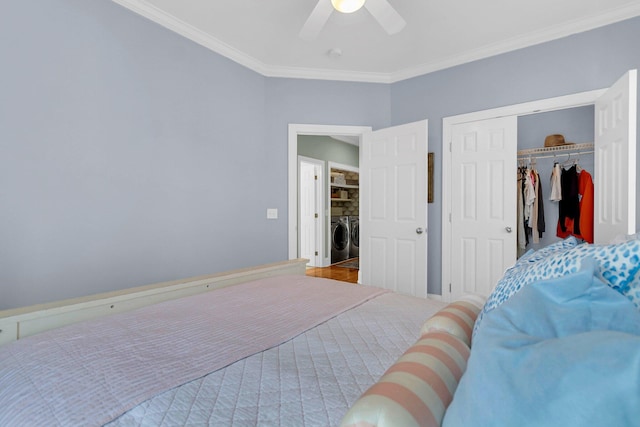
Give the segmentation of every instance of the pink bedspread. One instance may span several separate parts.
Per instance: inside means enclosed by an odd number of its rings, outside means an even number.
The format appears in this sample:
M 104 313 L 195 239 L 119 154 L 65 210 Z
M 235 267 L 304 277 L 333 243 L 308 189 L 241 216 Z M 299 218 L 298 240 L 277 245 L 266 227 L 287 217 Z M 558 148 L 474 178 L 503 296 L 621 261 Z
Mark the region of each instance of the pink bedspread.
M 158 393 L 200 377 L 250 355 L 278 345 L 323 322 L 386 291 L 382 289 L 351 285 L 330 280 L 297 276 L 280 276 L 234 286 L 195 296 L 167 302 L 46 332 L 0 347 L 0 425 L 102 425 Z

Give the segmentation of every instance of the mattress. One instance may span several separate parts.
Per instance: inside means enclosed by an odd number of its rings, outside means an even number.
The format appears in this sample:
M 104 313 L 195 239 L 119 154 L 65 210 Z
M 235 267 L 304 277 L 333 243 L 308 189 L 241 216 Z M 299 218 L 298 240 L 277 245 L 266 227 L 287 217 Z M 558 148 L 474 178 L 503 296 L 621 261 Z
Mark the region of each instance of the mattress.
M 418 337 L 422 323 L 446 304 L 431 300 L 387 293 L 370 300 L 327 321 L 278 346 L 245 358 L 210 374 L 159 394 L 134 408 L 112 422 L 108 426 L 165 426 L 188 425 L 235 426 L 337 426 L 348 409 Z

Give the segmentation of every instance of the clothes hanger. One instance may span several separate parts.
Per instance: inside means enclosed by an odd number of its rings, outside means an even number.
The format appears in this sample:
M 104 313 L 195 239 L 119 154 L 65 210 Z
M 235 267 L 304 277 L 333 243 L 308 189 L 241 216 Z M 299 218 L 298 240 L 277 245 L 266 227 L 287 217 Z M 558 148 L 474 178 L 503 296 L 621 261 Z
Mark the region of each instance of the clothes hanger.
M 580 157 L 580 153 L 578 153 L 576 159 L 575 157 L 574 165 L 575 163 L 577 173 L 579 173 L 583 170 L 582 169 L 579 163 Z
M 575 163 L 574 159 L 571 158 L 571 153 L 568 153 L 568 158 L 562 164 L 563 167 L 570 167 L 574 165 L 575 165 Z

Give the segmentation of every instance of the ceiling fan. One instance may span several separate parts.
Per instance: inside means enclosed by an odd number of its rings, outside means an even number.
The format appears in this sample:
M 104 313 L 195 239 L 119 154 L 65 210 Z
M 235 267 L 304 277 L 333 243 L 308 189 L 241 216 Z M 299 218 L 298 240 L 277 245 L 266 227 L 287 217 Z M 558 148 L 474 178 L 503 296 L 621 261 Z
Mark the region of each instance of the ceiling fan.
M 334 10 L 344 13 L 352 13 L 364 6 L 368 11 L 378 22 L 389 35 L 395 34 L 401 31 L 407 23 L 390 4 L 387 0 L 318 0 L 317 4 L 301 30 L 299 34 L 300 38 L 310 41 L 316 38 L 330 17 Z

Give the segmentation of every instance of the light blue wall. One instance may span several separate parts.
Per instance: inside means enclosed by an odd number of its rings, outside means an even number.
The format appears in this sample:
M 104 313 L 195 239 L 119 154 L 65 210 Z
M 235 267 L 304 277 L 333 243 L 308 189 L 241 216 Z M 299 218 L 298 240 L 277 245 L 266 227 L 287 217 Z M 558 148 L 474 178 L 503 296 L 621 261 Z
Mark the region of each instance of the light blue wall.
M 0 309 L 5 309 L 287 259 L 287 123 L 374 124 L 382 126 L 389 124 L 389 85 L 379 85 L 268 79 L 212 52 L 107 0 L 53 0 L 45 2 L 4 1 L 0 24 Z M 266 208 L 279 208 L 279 220 L 266 220 Z
M 6 0 L 0 18 L 0 309 L 61 299 L 287 259 L 287 140 L 289 123 L 373 126 L 377 128 L 428 118 L 431 151 L 436 151 L 436 203 L 430 205 L 429 292 L 440 293 L 441 119 L 450 115 L 608 86 L 626 70 L 640 65 L 636 42 L 640 36 L 640 19 L 389 85 L 262 77 L 107 0 L 52 0 L 45 2 Z M 266 208 L 279 208 L 279 220 L 266 220 Z
M 298 155 L 312 158 L 329 162 L 329 161 L 346 165 L 357 167 L 359 166 L 359 147 L 355 145 L 340 141 L 327 136 L 307 135 L 300 135 L 298 138 Z M 329 172 L 327 169 L 325 173 Z
M 26 2 L 17 0 L 4 2 L 0 20 L 0 205 L 0 309 L 95 293 L 245 266 L 274 237 L 264 214 L 263 194 L 269 191 L 268 179 L 255 179 L 271 172 L 264 162 L 264 78 L 107 0 Z
M 441 294 L 441 253 L 442 197 L 441 193 L 442 157 L 442 119 L 445 117 L 519 103 L 608 87 L 629 69 L 640 68 L 640 59 L 637 40 L 640 40 L 640 17 L 569 37 L 443 70 L 393 84 L 391 90 L 391 108 L 393 125 L 429 118 L 429 150 L 435 153 L 435 203 L 429 205 L 429 236 L 428 285 L 430 293 Z M 640 225 L 640 208 L 636 214 Z

